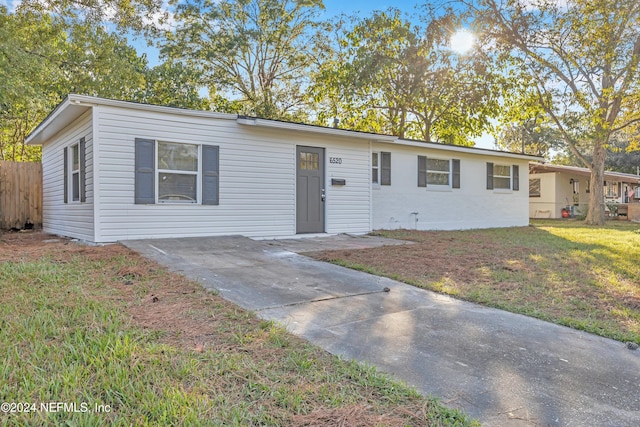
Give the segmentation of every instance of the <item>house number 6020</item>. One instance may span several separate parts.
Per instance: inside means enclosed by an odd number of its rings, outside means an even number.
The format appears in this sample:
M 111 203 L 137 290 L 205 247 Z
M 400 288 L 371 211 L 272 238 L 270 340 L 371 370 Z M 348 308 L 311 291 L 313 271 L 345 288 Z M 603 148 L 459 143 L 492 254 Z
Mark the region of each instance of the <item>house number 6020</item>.
M 333 164 L 342 164 L 342 158 L 338 157 L 330 157 L 329 160 L 330 163 Z

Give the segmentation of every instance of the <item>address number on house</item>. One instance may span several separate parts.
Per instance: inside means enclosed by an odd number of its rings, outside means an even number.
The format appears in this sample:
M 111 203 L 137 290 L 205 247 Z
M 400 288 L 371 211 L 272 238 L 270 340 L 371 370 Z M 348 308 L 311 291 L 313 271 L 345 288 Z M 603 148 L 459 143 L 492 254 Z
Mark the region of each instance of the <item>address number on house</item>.
M 342 158 L 340 157 L 329 157 L 329 163 L 334 164 L 342 164 Z

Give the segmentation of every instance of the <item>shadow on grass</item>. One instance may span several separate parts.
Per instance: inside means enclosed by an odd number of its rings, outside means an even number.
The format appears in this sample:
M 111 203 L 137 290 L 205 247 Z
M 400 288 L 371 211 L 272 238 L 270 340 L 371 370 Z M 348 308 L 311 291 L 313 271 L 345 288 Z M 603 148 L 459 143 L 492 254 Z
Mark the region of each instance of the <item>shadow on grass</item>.
M 463 299 L 561 324 L 622 341 L 640 342 L 640 252 L 640 228 L 637 224 L 613 222 L 601 227 L 589 227 L 580 222 L 570 221 L 537 221 L 532 226 L 515 228 L 459 231 L 428 231 L 400 230 L 375 232 L 380 236 L 415 241 L 415 245 L 374 248 L 357 251 L 335 251 L 316 254 L 317 258 L 398 280 L 420 287 L 448 294 Z

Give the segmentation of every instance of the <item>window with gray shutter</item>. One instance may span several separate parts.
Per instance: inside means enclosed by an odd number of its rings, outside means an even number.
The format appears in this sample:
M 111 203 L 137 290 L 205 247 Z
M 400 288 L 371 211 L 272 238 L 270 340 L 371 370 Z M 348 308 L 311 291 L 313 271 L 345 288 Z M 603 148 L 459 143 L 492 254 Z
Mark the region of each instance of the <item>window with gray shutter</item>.
M 515 191 L 519 191 L 519 166 L 517 165 L 513 165 L 512 168 L 512 190 Z
M 487 161 L 486 166 L 486 188 L 491 191 L 494 187 L 493 176 L 493 163 Z
M 418 156 L 418 187 L 426 187 L 427 185 L 427 157 L 425 156 Z
M 391 152 L 380 152 L 381 162 L 381 171 L 380 184 L 386 186 L 391 185 Z
M 82 137 L 79 142 L 79 202 L 86 202 L 86 148 L 86 144 L 85 139 L 86 138 Z
M 460 189 L 460 160 L 458 159 L 452 159 L 452 188 Z
M 155 140 L 135 138 L 135 204 L 155 204 Z
M 64 203 L 68 203 L 68 171 L 69 167 L 68 156 L 68 147 L 64 147 L 63 152 L 63 191 Z
M 202 205 L 219 205 L 219 147 L 214 146 L 202 145 Z

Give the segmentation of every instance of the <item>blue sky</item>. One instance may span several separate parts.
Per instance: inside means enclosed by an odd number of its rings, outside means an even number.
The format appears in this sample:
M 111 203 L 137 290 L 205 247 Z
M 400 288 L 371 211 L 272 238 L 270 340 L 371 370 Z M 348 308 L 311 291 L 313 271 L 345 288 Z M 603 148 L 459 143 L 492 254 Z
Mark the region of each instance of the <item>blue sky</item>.
M 390 7 L 394 7 L 409 13 L 413 12 L 416 5 L 425 3 L 424 1 L 416 0 L 398 0 L 394 1 L 382 0 L 324 0 L 327 17 L 335 16 L 344 13 L 351 14 L 359 11 L 362 16 L 374 10 L 385 10 Z
M 394 1 L 384 0 L 324 0 L 325 7 L 324 18 L 330 18 L 344 13 L 349 15 L 353 14 L 357 14 L 362 17 L 369 15 L 373 10 L 385 10 L 390 7 L 394 7 L 408 14 L 416 12 L 416 6 L 424 4 L 425 0 L 398 0 Z M 141 53 L 145 52 L 148 56 L 149 64 L 152 66 L 158 63 L 158 55 L 156 50 L 148 47 L 143 40 L 132 40 L 132 45 Z M 483 148 L 494 148 L 494 139 L 487 135 L 476 140 L 476 146 Z M 0 4 L 4 4 L 11 12 L 20 2 L 20 0 L 0 0 Z

